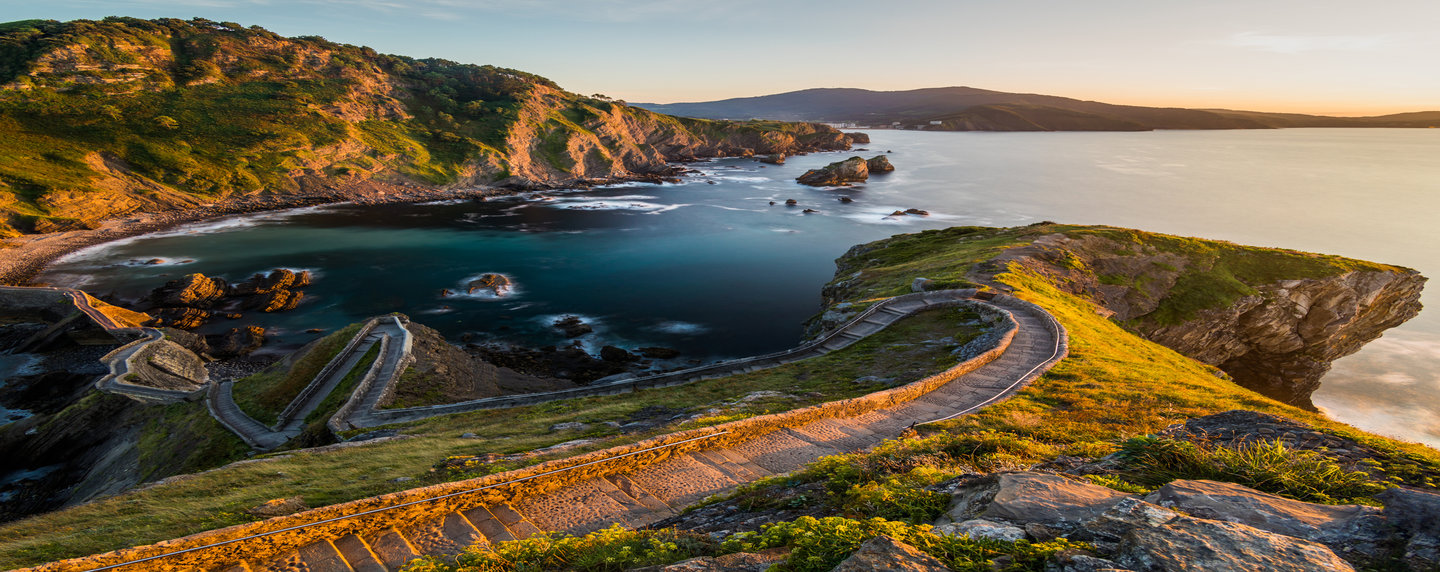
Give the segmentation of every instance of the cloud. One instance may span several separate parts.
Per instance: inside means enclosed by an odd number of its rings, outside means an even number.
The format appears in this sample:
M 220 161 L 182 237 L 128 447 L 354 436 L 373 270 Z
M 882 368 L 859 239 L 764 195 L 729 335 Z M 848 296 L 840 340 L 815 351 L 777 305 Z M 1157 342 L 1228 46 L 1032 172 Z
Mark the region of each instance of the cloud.
M 1252 31 L 1237 33 L 1222 41 L 1222 44 L 1244 49 L 1284 54 L 1298 54 L 1310 52 L 1343 52 L 1372 51 L 1391 46 L 1396 40 L 1388 34 L 1364 35 L 1307 36 L 1270 34 Z

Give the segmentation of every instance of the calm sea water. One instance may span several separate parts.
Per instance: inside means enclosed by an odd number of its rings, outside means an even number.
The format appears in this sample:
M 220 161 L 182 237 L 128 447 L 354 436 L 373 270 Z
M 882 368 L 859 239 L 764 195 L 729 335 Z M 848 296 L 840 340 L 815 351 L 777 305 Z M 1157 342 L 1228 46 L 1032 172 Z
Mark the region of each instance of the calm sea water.
M 291 345 L 314 339 L 305 328 L 334 328 L 381 312 L 400 311 L 451 336 L 539 345 L 570 343 L 548 325 L 561 314 L 580 315 L 596 326 L 596 333 L 579 339 L 591 350 L 603 345 L 676 347 L 689 359 L 709 360 L 777 350 L 795 344 L 803 321 L 818 309 L 819 289 L 834 273 L 833 261 L 851 245 L 899 233 L 963 224 L 1007 226 L 1046 220 L 1120 226 L 1336 254 L 1408 266 L 1440 276 L 1440 130 L 1303 130 L 1113 133 L 938 133 L 874 131 L 865 156 L 887 152 L 899 170 L 847 191 L 812 189 L 792 183 L 798 174 L 850 154 L 818 154 L 793 158 L 784 166 L 765 166 L 749 160 L 722 160 L 696 165 L 703 173 L 677 185 L 639 185 L 473 203 L 323 207 L 216 221 L 85 251 L 58 263 L 44 279 L 131 298 L 184 273 L 201 272 L 234 280 L 275 267 L 311 269 L 318 277 L 299 311 L 250 317 Z M 1314 401 L 1334 417 L 1365 428 L 1440 446 L 1440 313 L 1431 310 L 1335 365 Z M 518 292 L 503 299 L 440 296 L 441 289 L 460 290 L 470 278 L 491 271 L 514 278 Z M 932 217 L 885 217 L 894 209 L 928 209 Z M 1440 289 L 1432 288 L 1425 302 L 1439 306 Z M 211 330 L 234 326 L 221 319 Z M 155 257 L 171 264 L 143 265 Z

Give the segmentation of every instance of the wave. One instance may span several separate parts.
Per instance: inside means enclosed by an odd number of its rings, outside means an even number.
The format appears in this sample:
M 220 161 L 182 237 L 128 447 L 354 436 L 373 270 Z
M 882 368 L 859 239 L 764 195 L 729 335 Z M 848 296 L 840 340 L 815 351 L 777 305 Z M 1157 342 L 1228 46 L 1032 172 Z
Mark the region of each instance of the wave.
M 698 335 L 709 331 L 709 328 L 703 325 L 689 322 L 679 321 L 665 321 L 651 327 L 652 330 L 667 334 L 676 335 Z
M 468 276 L 459 281 L 454 289 L 446 289 L 450 292 L 441 296 L 446 299 L 461 299 L 485 301 L 513 300 L 521 295 L 522 291 L 517 282 L 508 274 L 493 272 L 484 272 Z M 502 276 L 508 280 L 510 285 L 501 295 L 488 288 L 479 288 L 473 292 L 468 291 L 470 283 L 480 279 L 484 276 L 492 274 Z
M 144 240 L 225 233 L 257 226 L 266 223 L 286 220 L 295 217 L 349 205 L 353 203 L 333 203 L 329 204 L 231 216 L 210 220 L 186 224 L 170 229 L 122 238 L 80 249 L 58 258 L 53 264 L 65 264 L 103 258 L 112 249 Z

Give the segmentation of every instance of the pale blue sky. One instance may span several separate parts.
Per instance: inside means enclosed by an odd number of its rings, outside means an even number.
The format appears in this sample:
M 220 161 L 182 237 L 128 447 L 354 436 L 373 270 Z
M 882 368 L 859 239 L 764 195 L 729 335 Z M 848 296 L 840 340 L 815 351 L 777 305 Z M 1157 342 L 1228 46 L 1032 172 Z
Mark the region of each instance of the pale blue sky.
M 100 18 L 106 16 L 205 18 L 263 26 L 284 35 L 318 35 L 391 53 L 512 67 L 549 77 L 574 92 L 605 94 L 633 101 L 692 101 L 774 93 L 814 87 L 912 88 L 961 85 L 1006 91 L 1042 93 L 1130 104 L 1356 114 L 1440 109 L 1440 32 L 1440 2 L 1429 0 L 1330 1 L 1326 0 L 887 0 L 582 0 L 0 0 L 0 20 Z

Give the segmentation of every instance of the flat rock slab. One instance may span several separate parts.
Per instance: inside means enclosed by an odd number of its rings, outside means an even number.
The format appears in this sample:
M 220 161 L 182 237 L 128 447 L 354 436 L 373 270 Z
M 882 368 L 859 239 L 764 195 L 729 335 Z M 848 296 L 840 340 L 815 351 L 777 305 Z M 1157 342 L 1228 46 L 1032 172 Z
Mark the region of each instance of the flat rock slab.
M 1209 572 L 1250 572 L 1260 570 L 1275 572 L 1318 572 L 1353 571 L 1352 567 L 1322 544 L 1263 531 L 1246 525 L 1180 516 L 1161 526 L 1134 528 L 1121 540 L 1115 560 L 1123 566 L 1142 572 L 1157 571 L 1202 570 Z
M 1328 543 L 1334 537 L 1355 535 L 1356 529 L 1367 528 L 1365 520 L 1372 521 L 1378 527 L 1380 509 L 1358 505 L 1324 505 L 1297 501 L 1258 491 L 1238 484 L 1201 480 L 1175 480 L 1146 497 L 1147 502 L 1178 510 L 1195 517 L 1239 523 L 1270 532 Z
M 831 572 L 948 572 L 949 568 L 933 557 L 920 551 L 914 547 L 883 535 L 866 541 L 848 558 L 835 567 Z

